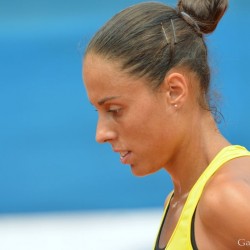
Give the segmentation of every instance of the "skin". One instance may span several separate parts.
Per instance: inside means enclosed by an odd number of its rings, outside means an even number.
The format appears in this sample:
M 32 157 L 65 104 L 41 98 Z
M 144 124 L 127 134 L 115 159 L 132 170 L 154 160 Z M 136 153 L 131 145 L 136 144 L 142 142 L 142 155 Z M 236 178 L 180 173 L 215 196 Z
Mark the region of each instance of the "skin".
M 177 223 L 182 209 L 190 190 L 199 177 L 215 156 L 221 149 L 231 144 L 219 133 L 211 113 L 202 108 L 198 101 L 200 97 L 199 82 L 195 74 L 184 68 L 173 68 L 166 75 L 159 89 L 153 90 L 149 87 L 147 79 L 132 76 L 120 70 L 120 62 L 112 62 L 90 52 L 85 58 L 83 68 L 83 76 L 85 85 L 90 102 L 95 106 L 98 112 L 98 122 L 96 132 L 96 140 L 100 143 L 110 143 L 114 151 L 122 154 L 129 152 L 125 163 L 129 164 L 134 175 L 143 176 L 153 173 L 163 168 L 170 174 L 174 185 L 174 197 L 171 201 L 169 210 L 160 239 L 160 247 L 165 247 Z M 202 250 L 221 249 L 243 249 L 237 244 L 239 239 L 250 240 L 250 223 L 245 223 L 250 220 L 250 204 L 248 200 L 250 196 L 250 157 L 242 157 L 229 162 L 219 169 L 207 184 L 198 205 L 195 220 L 195 234 L 198 248 Z

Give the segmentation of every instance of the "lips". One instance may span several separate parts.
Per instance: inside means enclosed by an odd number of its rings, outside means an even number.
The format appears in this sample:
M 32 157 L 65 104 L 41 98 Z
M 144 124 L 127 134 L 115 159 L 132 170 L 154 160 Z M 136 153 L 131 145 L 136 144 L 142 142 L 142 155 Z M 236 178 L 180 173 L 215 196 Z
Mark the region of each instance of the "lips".
M 123 164 L 130 164 L 131 162 L 130 158 L 131 152 L 132 151 L 123 151 L 125 152 L 120 152 L 120 159 Z
M 126 150 L 116 149 L 113 148 L 114 152 L 115 152 L 119 153 L 121 162 L 124 164 L 128 164 L 130 153 L 131 155 L 131 151 Z
M 123 151 L 125 152 L 120 152 L 120 156 L 121 158 L 125 158 L 126 156 L 127 154 L 128 156 L 129 151 Z

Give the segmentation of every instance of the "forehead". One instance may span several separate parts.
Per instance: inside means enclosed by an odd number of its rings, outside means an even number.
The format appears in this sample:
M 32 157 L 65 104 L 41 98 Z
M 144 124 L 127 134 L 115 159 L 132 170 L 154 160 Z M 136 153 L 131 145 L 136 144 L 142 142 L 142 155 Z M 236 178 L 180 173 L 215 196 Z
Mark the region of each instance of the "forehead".
M 113 78 L 115 81 L 116 76 L 122 74 L 119 71 L 118 63 L 115 63 L 108 60 L 100 56 L 90 53 L 91 54 L 87 54 L 84 60 L 83 67 L 83 75 L 84 83 L 88 85 L 88 83 L 93 81 L 94 80 L 100 80 L 105 79 L 109 81 L 110 82 Z
M 101 56 L 99 56 L 93 53 L 89 53 L 85 56 L 84 60 L 83 65 L 84 72 L 82 73 L 88 73 L 88 71 L 98 69 L 100 69 L 100 66 L 102 66 L 106 68 L 107 69 L 111 69 L 115 66 L 112 65 L 115 63 L 113 63 Z
M 123 95 L 130 93 L 130 94 L 138 91 L 138 89 L 146 88 L 147 89 L 145 81 L 146 80 L 134 78 L 121 70 L 118 63 L 112 62 L 103 58 L 103 57 L 94 54 L 90 54 L 85 57 L 83 65 L 83 78 L 87 93 L 90 100 L 93 103 L 102 98 L 112 95 L 119 96 Z

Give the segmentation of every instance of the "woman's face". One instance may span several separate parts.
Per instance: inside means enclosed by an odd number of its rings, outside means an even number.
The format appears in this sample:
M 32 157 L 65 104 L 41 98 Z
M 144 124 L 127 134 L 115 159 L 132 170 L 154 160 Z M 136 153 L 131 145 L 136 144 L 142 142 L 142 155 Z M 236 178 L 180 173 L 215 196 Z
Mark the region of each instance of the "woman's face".
M 90 53 L 86 56 L 83 67 L 83 76 L 86 89 L 90 102 L 93 104 L 98 112 L 98 121 L 96 131 L 96 140 L 100 143 L 107 142 L 111 144 L 113 151 L 118 153 L 122 163 L 130 165 L 133 173 L 138 176 L 146 175 L 154 172 L 165 166 L 170 162 L 175 150 L 179 136 L 177 132 L 176 110 L 173 106 L 168 104 L 165 91 L 153 91 L 147 84 L 145 79 L 136 79 L 119 70 L 118 64 L 110 62 L 99 56 Z

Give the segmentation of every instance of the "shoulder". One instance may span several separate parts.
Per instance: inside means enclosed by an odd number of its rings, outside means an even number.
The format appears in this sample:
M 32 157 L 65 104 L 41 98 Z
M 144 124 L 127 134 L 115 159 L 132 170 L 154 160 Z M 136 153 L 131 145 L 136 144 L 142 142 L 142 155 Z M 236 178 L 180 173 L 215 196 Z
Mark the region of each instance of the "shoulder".
M 227 244 L 230 249 L 234 249 L 232 244 L 235 244 L 235 248 L 239 247 L 236 242 L 240 239 L 246 239 L 250 238 L 250 157 L 242 157 L 231 161 L 226 164 L 211 179 L 207 184 L 201 197 L 197 211 L 204 230 L 212 239 L 226 246 Z

